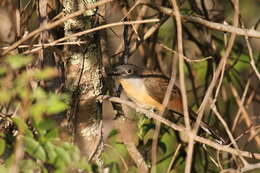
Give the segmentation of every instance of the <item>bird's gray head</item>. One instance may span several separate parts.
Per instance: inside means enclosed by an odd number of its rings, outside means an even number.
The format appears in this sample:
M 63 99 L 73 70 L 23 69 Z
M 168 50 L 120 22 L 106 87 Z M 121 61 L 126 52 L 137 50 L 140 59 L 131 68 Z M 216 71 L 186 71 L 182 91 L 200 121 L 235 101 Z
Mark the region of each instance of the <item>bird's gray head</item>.
M 111 74 L 114 76 L 125 78 L 128 78 L 137 77 L 140 71 L 140 68 L 135 65 L 129 64 L 125 65 L 120 65 L 116 67 L 115 68 L 112 72 Z

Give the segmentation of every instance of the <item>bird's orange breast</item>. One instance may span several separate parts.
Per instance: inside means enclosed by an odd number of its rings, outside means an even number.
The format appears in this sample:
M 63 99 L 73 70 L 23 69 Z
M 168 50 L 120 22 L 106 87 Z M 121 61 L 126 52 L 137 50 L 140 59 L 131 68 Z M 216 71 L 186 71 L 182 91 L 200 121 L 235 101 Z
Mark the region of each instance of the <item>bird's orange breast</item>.
M 128 97 L 136 102 L 146 108 L 156 108 L 157 110 L 161 110 L 162 108 L 162 104 L 158 102 L 149 95 L 143 83 L 142 79 L 138 78 L 134 79 L 135 78 L 128 78 L 126 79 L 120 79 L 119 81 L 121 84 Z
M 154 108 L 160 111 L 163 109 L 163 105 L 152 97 L 153 96 L 150 96 L 141 78 L 128 78 L 124 79 L 120 79 L 119 81 L 121 84 L 128 97 L 134 101 L 138 104 L 145 108 L 149 109 L 150 108 Z M 176 112 L 182 113 L 183 112 L 183 108 L 182 101 L 180 97 L 174 97 L 173 99 L 172 97 L 168 103 L 167 108 Z

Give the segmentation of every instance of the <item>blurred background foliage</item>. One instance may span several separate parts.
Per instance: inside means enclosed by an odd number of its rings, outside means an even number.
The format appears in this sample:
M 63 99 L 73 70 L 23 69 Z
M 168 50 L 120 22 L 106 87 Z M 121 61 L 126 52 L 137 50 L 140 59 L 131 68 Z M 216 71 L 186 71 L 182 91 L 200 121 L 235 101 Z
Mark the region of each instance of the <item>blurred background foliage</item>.
M 86 158 L 80 156 L 79 149 L 71 143 L 61 140 L 59 136 L 59 130 L 52 116 L 56 114 L 64 114 L 64 111 L 69 107 L 69 96 L 66 94 L 60 94 L 53 92 L 49 92 L 39 85 L 37 87 L 36 83 L 49 80 L 57 75 L 57 71 L 53 68 L 48 67 L 43 69 L 34 68 L 30 68 L 33 62 L 33 58 L 29 56 L 14 55 L 1 59 L 0 70 L 1 68 L 0 81 L 0 89 L 1 97 L 0 101 L 1 105 L 1 134 L 0 151 L 2 163 L 0 167 L 0 172 L 11 172 L 14 168 L 14 163 L 18 163 L 19 172 L 29 173 L 38 172 L 50 172 L 50 170 L 56 170 L 53 172 L 64 172 L 75 169 L 91 170 L 91 166 L 87 162 Z
M 49 83 L 62 76 L 59 70 L 47 60 L 38 60 L 38 54 L 22 55 L 27 49 L 31 49 L 31 45 L 39 42 L 35 38 L 27 42 L 29 47 L 15 50 L 8 56 L 0 57 L 0 172 L 22 172 L 26 173 L 43 172 L 98 172 L 97 166 L 93 163 L 89 163 L 88 158 L 80 154 L 80 149 L 70 140 L 65 140 L 61 133 L 66 130 L 60 127 L 56 117 L 66 117 L 66 111 L 71 110 L 71 101 L 72 95 L 65 90 L 63 86 L 52 90 Z M 194 62 L 186 62 L 185 71 L 187 82 L 189 104 L 193 110 L 197 110 L 204 96 L 206 90 L 212 78 L 213 72 L 226 49 L 226 42 L 230 34 L 218 31 L 208 30 L 193 23 L 184 23 L 184 51 L 187 58 L 194 60 L 210 58 L 204 61 Z M 104 130 L 104 138 L 106 142 L 102 156 L 104 168 L 109 168 L 110 173 L 125 172 L 137 172 L 138 168 L 130 155 L 123 136 L 131 136 L 131 141 L 135 144 L 149 166 L 151 166 L 151 151 L 153 134 L 155 126 L 153 121 L 134 111 L 130 117 L 134 125 L 127 125 L 127 131 L 134 134 L 122 133 L 117 125 L 117 119 L 111 104 L 107 103 L 103 108 Z M 238 36 L 229 58 L 217 104 L 219 111 L 231 128 L 239 107 L 229 86 L 235 87 L 241 97 L 248 81 L 250 80 L 250 93 L 246 95 L 247 100 L 254 91 L 253 101 L 247 108 L 252 120 L 259 131 L 259 101 L 260 89 L 259 79 L 255 76 L 250 63 L 250 59 L 244 37 Z M 158 30 L 154 37 L 148 39 L 132 52 L 129 62 L 144 67 L 163 72 L 167 76 L 171 74 L 172 53 L 158 45 L 162 44 L 172 49 L 176 49 L 176 40 L 175 19 L 169 18 Z M 38 28 L 40 24 L 38 9 L 38 0 L 19 0 L 20 16 L 20 24 L 19 32 L 11 29 L 15 25 L 11 13 L 7 15 L 8 3 L 1 2 L 0 12 L 1 22 L 0 35 L 1 47 L 8 46 L 15 41 L 13 35 L 19 38 Z M 157 172 L 184 173 L 187 143 L 183 142 L 179 134 L 168 127 L 162 126 L 158 142 L 159 149 L 158 154 L 158 163 L 156 168 Z M 122 49 L 118 49 L 122 43 L 123 27 L 105 30 L 103 34 L 105 42 L 102 46 L 104 54 L 102 65 L 106 68 L 120 61 L 120 55 Z M 196 145 L 192 168 L 194 172 L 202 173 L 207 172 L 219 172 L 220 168 L 216 162 L 217 152 L 213 149 Z M 253 28 L 259 19 L 260 0 L 240 0 L 240 17 L 246 28 Z M 230 0 L 219 0 L 213 8 L 213 12 L 208 9 L 208 20 L 222 23 L 224 20 L 232 24 L 233 10 Z M 120 20 L 133 5 L 137 1 L 120 1 L 108 5 L 106 15 L 100 18 L 105 18 L 105 24 Z M 260 146 L 247 134 L 237 141 L 241 149 L 253 152 L 260 152 Z M 62 12 L 63 6 L 63 1 L 53 1 L 49 0 L 48 16 L 50 20 L 55 21 L 55 16 Z M 67 46 L 56 46 L 48 52 L 60 57 L 61 66 L 66 69 Z M 237 158 L 222 154 L 220 160 L 224 168 L 232 168 L 237 169 L 241 165 Z M 224 129 L 210 110 L 207 110 L 205 120 L 226 137 Z M 181 13 L 202 16 L 191 7 L 191 4 L 196 1 L 188 0 L 180 1 Z M 260 68 L 259 47 L 259 39 L 250 39 L 258 72 Z M 50 30 L 50 40 L 64 37 L 63 25 Z M 248 128 L 242 119 L 232 132 L 237 136 L 244 133 Z M 149 9 L 141 19 L 155 17 L 159 18 L 163 16 L 153 9 Z M 135 20 L 144 5 L 139 5 L 131 13 L 130 19 Z M 153 24 L 141 25 L 137 30 L 141 37 Z M 137 36 L 133 36 L 135 32 L 131 28 L 131 46 L 138 42 Z M 173 163 L 171 163 L 174 153 L 181 142 L 181 148 Z M 169 2 L 158 1 L 148 3 L 154 3 L 170 7 Z M 254 159 L 249 159 L 253 163 L 258 161 Z M 114 92 L 106 91 L 109 96 Z

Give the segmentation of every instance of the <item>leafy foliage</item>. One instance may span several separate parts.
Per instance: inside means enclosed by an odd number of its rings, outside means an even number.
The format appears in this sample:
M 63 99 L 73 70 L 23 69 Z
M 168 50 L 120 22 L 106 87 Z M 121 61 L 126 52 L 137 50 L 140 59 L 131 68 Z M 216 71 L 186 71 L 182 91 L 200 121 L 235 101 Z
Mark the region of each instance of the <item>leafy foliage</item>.
M 70 143 L 60 140 L 58 126 L 51 117 L 55 115 L 65 116 L 64 111 L 68 108 L 69 96 L 65 94 L 57 94 L 53 92 L 47 92 L 43 87 L 39 86 L 39 82 L 45 80 L 49 80 L 58 75 L 54 68 L 46 68 L 41 70 L 37 69 L 29 68 L 33 61 L 32 57 L 18 55 L 6 57 L 5 60 L 0 65 L 1 72 L 0 81 L 0 90 L 1 96 L 0 101 L 2 110 L 5 110 L 8 115 L 6 120 L 2 118 L 2 121 L 8 121 L 8 126 L 1 129 L 0 152 L 2 158 L 9 161 L 0 166 L 0 172 L 6 172 L 12 169 L 17 155 L 17 147 L 25 154 L 19 164 L 19 170 L 22 172 L 34 172 L 38 171 L 47 173 L 52 170 L 55 172 L 69 172 L 74 169 L 91 170 L 85 158 L 80 157 L 80 153 L 78 148 Z M 19 147 L 19 141 L 22 142 Z

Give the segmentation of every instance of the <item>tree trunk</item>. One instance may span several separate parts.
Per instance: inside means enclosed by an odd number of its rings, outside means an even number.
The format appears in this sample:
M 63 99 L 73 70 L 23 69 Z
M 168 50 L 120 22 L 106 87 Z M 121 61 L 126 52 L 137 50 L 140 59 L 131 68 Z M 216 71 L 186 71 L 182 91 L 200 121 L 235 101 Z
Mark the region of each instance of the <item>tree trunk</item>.
M 71 121 L 70 125 L 74 141 L 79 147 L 82 154 L 86 156 L 90 160 L 94 160 L 100 167 L 102 163 L 99 156 L 100 156 L 103 146 L 102 136 L 101 107 L 96 99 L 101 93 L 102 84 L 101 81 L 101 72 L 100 68 L 101 62 L 101 56 L 99 44 L 98 33 L 95 33 L 90 35 L 86 35 L 79 38 L 71 38 L 71 41 L 79 40 L 86 42 L 86 44 L 69 46 L 67 48 L 69 53 L 66 68 L 66 87 L 72 94 L 71 110 L 68 113 L 68 117 Z M 65 22 L 64 26 L 65 30 L 65 35 L 68 36 L 77 32 L 95 27 L 98 23 L 98 17 L 94 15 L 94 10 L 87 10 L 85 14 L 79 17 L 71 19 Z M 67 15 L 79 9 L 84 7 L 83 1 L 77 0 L 64 0 L 64 13 Z

